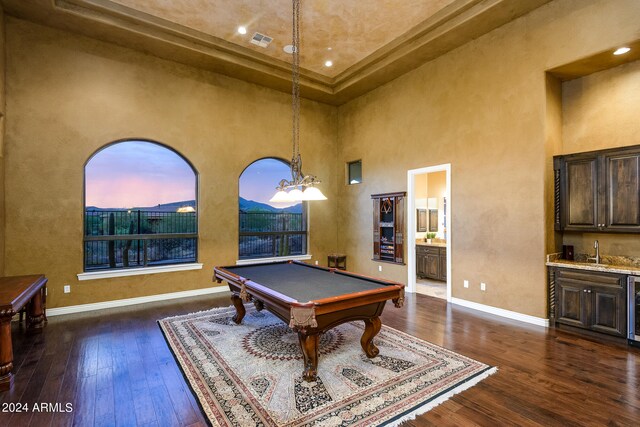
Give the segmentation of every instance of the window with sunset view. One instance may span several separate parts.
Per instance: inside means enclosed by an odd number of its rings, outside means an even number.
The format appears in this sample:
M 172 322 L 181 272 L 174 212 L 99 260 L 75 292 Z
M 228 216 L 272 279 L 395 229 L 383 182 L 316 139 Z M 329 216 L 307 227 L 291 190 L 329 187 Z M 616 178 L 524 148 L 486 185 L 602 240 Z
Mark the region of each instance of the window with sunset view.
M 276 158 L 263 158 L 252 163 L 244 170 L 239 179 L 239 259 L 282 257 L 307 254 L 307 219 L 306 202 L 276 203 L 269 202 L 275 193 L 277 185 L 282 178 L 291 179 L 291 172 L 289 163 Z
M 153 266 L 197 262 L 197 172 L 187 160 L 175 151 L 159 143 L 142 140 L 128 140 L 110 144 L 96 152 L 85 165 L 84 260 L 84 271 Z

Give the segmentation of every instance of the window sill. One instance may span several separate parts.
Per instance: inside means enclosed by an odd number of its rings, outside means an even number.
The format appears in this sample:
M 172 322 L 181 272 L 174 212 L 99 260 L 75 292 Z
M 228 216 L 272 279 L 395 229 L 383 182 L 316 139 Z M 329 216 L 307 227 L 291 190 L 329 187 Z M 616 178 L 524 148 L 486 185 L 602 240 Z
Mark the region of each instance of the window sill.
M 139 268 L 133 268 L 88 272 L 77 274 L 78 280 L 82 281 L 87 280 L 94 280 L 99 279 L 121 277 L 139 275 L 171 272 L 191 270 L 199 270 L 203 268 L 203 263 L 187 263 L 183 264 L 178 264 L 163 266 L 159 266 Z
M 305 255 L 301 255 L 280 257 L 261 258 L 247 259 L 237 260 L 235 265 L 259 264 L 265 263 L 269 263 L 281 261 L 298 260 L 309 260 L 313 257 L 310 253 Z

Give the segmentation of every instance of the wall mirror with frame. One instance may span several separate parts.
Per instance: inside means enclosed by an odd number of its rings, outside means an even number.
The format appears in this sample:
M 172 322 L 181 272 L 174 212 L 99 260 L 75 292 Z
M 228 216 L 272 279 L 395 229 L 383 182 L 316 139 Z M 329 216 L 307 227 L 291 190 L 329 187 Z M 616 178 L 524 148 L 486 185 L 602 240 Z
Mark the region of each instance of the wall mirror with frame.
M 416 231 L 419 232 L 426 232 L 428 223 L 427 216 L 427 209 L 417 208 L 419 209 L 416 209 L 417 226 Z
M 438 210 L 436 209 L 429 209 L 428 216 L 428 231 L 431 232 L 438 232 Z

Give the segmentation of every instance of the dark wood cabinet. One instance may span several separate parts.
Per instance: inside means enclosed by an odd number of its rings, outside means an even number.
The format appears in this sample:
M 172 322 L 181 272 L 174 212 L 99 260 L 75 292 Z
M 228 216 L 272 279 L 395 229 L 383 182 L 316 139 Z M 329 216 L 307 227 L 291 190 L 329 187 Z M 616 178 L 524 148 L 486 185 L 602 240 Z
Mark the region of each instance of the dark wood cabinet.
M 417 222 L 417 226 L 416 228 L 417 232 L 426 232 L 427 230 L 427 210 L 425 209 L 421 209 L 421 208 L 416 210 L 417 216 L 416 214 Z
M 555 211 L 555 228 L 561 231 L 612 232 L 640 232 L 640 146 L 631 147 L 574 154 L 554 157 Z
M 608 230 L 612 230 L 628 232 L 640 232 L 640 148 L 637 149 L 611 153 L 603 156 L 604 169 L 605 195 L 606 199 L 604 206 L 603 218 L 604 227 Z
M 376 194 L 371 196 L 373 200 L 373 260 L 404 264 L 404 205 L 406 192 L 399 192 L 397 193 Z
M 440 248 L 440 259 L 439 276 L 440 280 L 445 281 L 447 280 L 447 259 L 446 248 Z
M 626 288 L 627 276 L 621 274 L 559 268 L 554 268 L 555 282 L 555 295 L 557 299 L 555 306 L 555 322 L 617 336 L 625 337 L 627 329 L 626 320 Z
M 418 245 L 416 248 L 416 275 L 420 277 L 426 277 L 427 271 L 427 266 L 426 247 Z
M 417 276 L 435 280 L 446 281 L 446 248 L 436 246 L 416 245 L 416 272 Z

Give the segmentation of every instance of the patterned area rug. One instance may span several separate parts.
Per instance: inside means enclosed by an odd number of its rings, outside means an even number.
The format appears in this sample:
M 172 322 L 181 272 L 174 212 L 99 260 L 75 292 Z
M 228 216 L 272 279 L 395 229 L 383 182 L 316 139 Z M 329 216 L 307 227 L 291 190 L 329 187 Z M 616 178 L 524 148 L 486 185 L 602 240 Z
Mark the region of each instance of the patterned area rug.
M 285 324 L 266 310 L 259 312 L 247 306 L 247 313 L 241 325 L 235 325 L 231 319 L 236 310 L 232 307 L 218 309 L 160 320 L 159 324 L 177 360 L 211 424 L 215 426 L 371 426 L 382 425 L 393 426 L 424 412 L 492 374 L 496 369 L 383 325 L 374 341 L 381 351 L 376 358 L 368 359 L 360 347 L 360 340 L 364 327 L 363 322 L 354 322 L 341 325 L 323 334 L 321 339 L 317 382 L 307 383 L 301 377 L 303 366 L 297 335 Z

